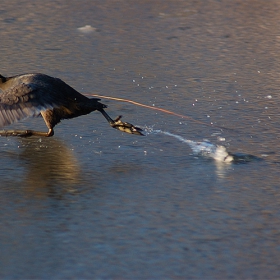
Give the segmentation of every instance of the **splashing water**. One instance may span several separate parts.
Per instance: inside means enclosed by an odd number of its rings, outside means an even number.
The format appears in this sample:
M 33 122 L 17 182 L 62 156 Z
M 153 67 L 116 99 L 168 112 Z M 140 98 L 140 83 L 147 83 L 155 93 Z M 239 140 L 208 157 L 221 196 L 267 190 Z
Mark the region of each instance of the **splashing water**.
M 192 150 L 194 154 L 203 156 L 215 159 L 217 161 L 222 162 L 226 162 L 228 163 L 234 161 L 234 157 L 230 154 L 227 151 L 225 147 L 220 145 L 216 145 L 208 141 L 205 141 L 199 142 L 186 139 L 178 135 L 166 131 L 158 130 L 154 130 L 153 128 L 149 128 L 145 128 L 146 133 L 151 134 L 159 134 L 159 133 L 167 135 L 175 138 L 184 143 L 188 144 Z

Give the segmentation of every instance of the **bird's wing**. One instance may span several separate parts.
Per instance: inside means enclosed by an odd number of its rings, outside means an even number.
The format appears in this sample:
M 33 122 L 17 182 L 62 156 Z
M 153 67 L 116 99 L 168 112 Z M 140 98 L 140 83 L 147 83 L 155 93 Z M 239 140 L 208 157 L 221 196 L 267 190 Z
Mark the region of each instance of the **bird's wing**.
M 0 91 L 0 127 L 2 127 L 23 119 L 34 116 L 39 115 L 40 111 L 52 108 L 56 106 L 55 102 L 52 99 L 50 94 L 44 94 L 38 85 L 34 84 L 25 84 L 23 83 L 4 91 L 2 94 Z

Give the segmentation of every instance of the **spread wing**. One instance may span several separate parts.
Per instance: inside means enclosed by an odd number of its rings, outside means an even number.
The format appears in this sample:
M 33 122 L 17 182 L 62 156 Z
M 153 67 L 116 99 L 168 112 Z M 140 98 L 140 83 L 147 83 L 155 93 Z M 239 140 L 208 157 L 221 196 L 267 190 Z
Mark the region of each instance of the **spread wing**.
M 22 83 L 12 88 L 5 90 L 2 94 L 0 91 L 0 127 L 8 125 L 23 119 L 34 116 L 39 115 L 40 112 L 44 110 L 53 108 L 57 106 L 50 94 L 38 86 L 38 85 L 30 83 L 29 85 Z

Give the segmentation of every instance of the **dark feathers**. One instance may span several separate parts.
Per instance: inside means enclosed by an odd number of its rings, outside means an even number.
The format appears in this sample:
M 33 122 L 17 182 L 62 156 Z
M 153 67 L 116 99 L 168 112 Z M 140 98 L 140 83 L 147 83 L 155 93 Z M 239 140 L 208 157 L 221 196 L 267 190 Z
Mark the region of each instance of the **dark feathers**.
M 61 80 L 42 74 L 27 74 L 6 78 L 0 75 L 0 88 L 4 92 L 0 93 L 0 127 L 8 125 L 25 118 L 39 115 L 42 112 L 48 110 L 53 110 L 52 116 L 57 113 L 56 119 L 70 118 L 89 113 L 95 110 L 106 106 L 98 102 L 99 99 L 90 99 L 82 95 L 74 89 Z

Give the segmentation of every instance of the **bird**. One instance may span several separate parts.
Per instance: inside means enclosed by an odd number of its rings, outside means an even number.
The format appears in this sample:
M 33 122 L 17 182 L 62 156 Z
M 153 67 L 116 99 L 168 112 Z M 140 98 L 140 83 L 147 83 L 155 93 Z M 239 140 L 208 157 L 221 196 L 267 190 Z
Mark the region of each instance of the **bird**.
M 142 129 L 131 124 L 120 120 L 122 116 L 118 116 L 114 121 L 105 111 L 106 105 L 99 102 L 102 99 L 94 98 L 89 98 L 82 94 L 60 79 L 40 73 L 33 73 L 29 74 L 24 74 L 8 77 L 0 76 L 0 87 L 2 94 L 0 91 L 0 128 L 29 117 L 42 116 L 49 131 L 45 132 L 30 130 L 4 130 L 0 131 L 0 136 L 17 136 L 24 137 L 35 136 L 50 137 L 54 135 L 54 128 L 62 119 L 70 119 L 88 114 L 94 111 L 99 111 L 107 120 L 111 127 L 127 133 L 138 135 L 142 135 Z

